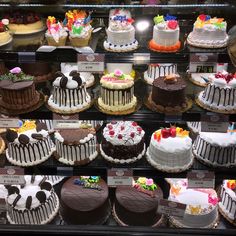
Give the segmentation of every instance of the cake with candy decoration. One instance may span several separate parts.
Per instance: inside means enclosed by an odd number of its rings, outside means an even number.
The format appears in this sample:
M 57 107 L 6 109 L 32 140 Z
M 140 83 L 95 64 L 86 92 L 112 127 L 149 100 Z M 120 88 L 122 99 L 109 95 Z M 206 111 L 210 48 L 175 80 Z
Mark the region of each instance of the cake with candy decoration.
M 46 181 L 46 177 L 36 176 L 25 176 L 25 184 L 20 186 L 7 186 L 8 194 L 6 198 L 7 213 L 7 217 L 8 221 L 12 224 L 18 224 L 39 225 L 46 224 L 50 222 L 54 219 L 58 212 L 59 208 L 59 199 L 54 191 L 51 182 Z
M 132 25 L 134 21 L 131 17 L 130 11 L 129 11 L 125 9 L 114 9 L 110 11 L 109 18 L 109 25 L 107 29 L 106 28 L 107 38 L 105 42 L 104 40 L 104 48 L 109 51 L 120 52 L 124 52 L 131 51 L 137 49 L 138 45 L 138 41 L 135 38 L 135 29 L 133 25 Z
M 73 176 L 66 181 L 63 185 L 61 189 L 61 207 L 60 211 L 62 216 L 64 220 L 67 224 L 80 224 L 85 225 L 89 224 L 93 225 L 102 224 L 107 220 L 110 214 L 110 204 L 108 196 L 108 187 L 105 181 L 98 176 Z
M 193 29 L 193 30 L 188 36 L 187 40 L 188 44 L 196 47 L 209 48 L 220 48 L 225 47 L 227 46 L 228 36 L 226 31 L 227 27 L 227 24 L 225 20 L 224 22 L 224 18 L 218 18 L 216 17 L 212 18 L 211 16 L 202 14 L 198 16 L 198 17 L 194 24 Z
M 145 133 L 143 129 L 135 122 L 129 121 L 113 121 L 107 124 L 103 131 L 103 136 L 100 148 L 102 156 L 107 160 L 111 162 L 118 163 L 122 164 L 129 163 L 136 161 L 140 159 L 144 156 L 146 150 L 144 137 Z
M 180 33 L 179 24 L 177 20 L 177 17 L 173 16 L 167 14 L 165 17 L 163 15 L 159 15 L 155 17 L 154 18 L 154 22 L 155 24 L 153 28 L 153 37 L 151 41 L 149 43 L 149 48 L 152 50 L 162 52 L 174 52 L 179 50 L 181 46 L 181 41 L 180 43 L 179 37 Z
M 36 123 L 35 121 L 26 121 L 22 123 L 20 128 L 12 129 L 8 129 L 6 133 L 7 145 L 6 155 L 9 162 L 16 165 L 21 166 L 33 166 L 41 163 L 48 159 L 52 154 L 55 150 L 54 144 L 51 139 L 45 123 L 39 123 L 41 122 Z
M 204 91 L 200 92 L 197 98 L 197 102 L 198 104 L 206 109 L 211 110 L 216 112 L 227 113 L 235 113 L 236 109 L 236 95 L 235 97 L 236 89 L 236 75 L 223 71 L 224 72 L 219 72 L 210 76 L 208 85 L 205 87 Z
M 156 131 L 152 134 L 150 144 L 147 150 L 147 159 L 150 164 L 154 167 L 160 170 L 167 172 L 180 172 L 185 170 L 189 168 L 193 162 L 192 151 L 192 141 L 189 135 L 189 131 L 183 129 L 179 127 L 173 127 L 167 128 L 163 128 Z
M 168 200 L 173 201 L 179 203 L 186 204 L 185 214 L 184 214 L 183 218 L 175 216 L 170 216 L 170 222 L 177 227 L 186 228 L 214 228 L 218 221 L 218 199 L 217 194 L 215 190 L 210 188 L 205 189 L 201 188 L 188 188 L 188 183 L 187 179 L 182 179 L 178 180 L 172 179 L 170 182 L 170 186 L 171 184 Z
M 12 40 L 12 36 L 10 35 L 8 26 L 9 24 L 9 20 L 7 19 L 2 19 L 0 22 L 0 46 L 4 45 L 8 43 Z
M 151 226 L 155 227 L 159 226 L 162 222 L 162 217 L 157 211 L 159 200 L 163 198 L 163 194 L 161 188 L 154 183 L 153 179 L 143 177 L 139 177 L 134 179 L 132 186 L 118 186 L 116 189 L 115 198 L 115 202 L 113 206 L 113 214 L 115 219 L 120 225 L 125 226 Z

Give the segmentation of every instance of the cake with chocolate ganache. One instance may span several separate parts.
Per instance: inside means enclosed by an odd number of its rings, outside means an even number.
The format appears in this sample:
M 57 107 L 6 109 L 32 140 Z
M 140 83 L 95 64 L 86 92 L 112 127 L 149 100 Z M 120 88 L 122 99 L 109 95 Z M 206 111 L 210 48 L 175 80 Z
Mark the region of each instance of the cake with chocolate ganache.
M 102 155 L 106 160 L 114 163 L 118 163 L 122 164 L 134 162 L 140 159 L 144 156 L 146 149 L 144 137 L 145 132 L 136 122 L 130 121 L 113 121 L 107 124 L 103 131 L 103 136 L 102 141 L 100 146 L 100 150 Z
M 115 220 L 122 226 L 151 226 L 156 227 L 160 225 L 162 220 L 162 216 L 157 211 L 158 205 L 158 201 L 163 198 L 163 194 L 161 188 L 154 183 L 153 179 L 149 179 L 144 177 L 139 177 L 134 180 L 132 186 L 118 186 L 115 193 L 115 202 L 113 206 L 113 212 Z
M 21 186 L 6 186 L 8 190 L 8 195 L 6 198 L 7 213 L 7 217 L 8 221 L 12 224 L 22 224 L 39 225 L 46 224 L 52 221 L 57 214 L 59 209 L 59 199 L 54 191 L 51 182 L 46 181 L 46 177 L 36 176 L 25 176 L 25 184 Z
M 103 224 L 107 220 L 110 214 L 110 204 L 108 196 L 108 187 L 104 180 L 97 176 L 73 176 L 66 181 L 63 185 L 61 191 L 61 207 L 60 211 L 64 221 L 68 224 L 92 225 Z

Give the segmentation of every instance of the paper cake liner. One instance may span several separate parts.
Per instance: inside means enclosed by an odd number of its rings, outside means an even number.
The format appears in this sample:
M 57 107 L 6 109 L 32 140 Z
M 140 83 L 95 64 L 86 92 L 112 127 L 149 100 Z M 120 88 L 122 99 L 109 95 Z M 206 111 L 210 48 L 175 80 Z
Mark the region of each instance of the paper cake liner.
M 70 39 L 71 46 L 76 47 L 81 47 L 88 46 L 90 38 L 91 38 L 91 33 L 92 31 L 90 30 L 87 37 L 83 38 L 79 37 L 75 37 L 69 36 L 69 41 Z
M 51 37 L 45 36 L 46 39 L 49 46 L 57 46 L 55 47 L 61 46 L 65 46 L 67 38 L 67 36 L 64 36 L 60 37 L 58 42 L 57 43 L 53 37 Z
M 0 137 L 0 154 L 2 154 L 5 149 L 5 144 L 4 140 Z

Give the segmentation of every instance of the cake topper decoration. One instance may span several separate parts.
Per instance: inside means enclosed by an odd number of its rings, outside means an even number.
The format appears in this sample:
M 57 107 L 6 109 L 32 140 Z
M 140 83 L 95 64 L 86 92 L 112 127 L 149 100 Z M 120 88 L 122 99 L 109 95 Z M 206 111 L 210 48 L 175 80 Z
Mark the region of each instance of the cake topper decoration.
M 10 80 L 14 83 L 16 82 L 27 81 L 31 81 L 35 78 L 33 76 L 27 75 L 22 72 L 21 68 L 17 67 L 16 67 L 12 69 L 11 69 L 8 74 L 1 75 L 0 77 L 0 81 L 3 80 Z
M 9 30 L 8 26 L 9 24 L 9 20 L 7 19 L 2 19 L 0 22 L 0 32 L 8 31 Z
M 163 15 L 159 15 L 155 17 L 154 17 L 153 21 L 154 20 L 155 25 L 157 25 L 159 29 L 166 30 L 164 29 L 174 30 L 178 28 L 178 24 L 177 17 L 169 15 L 168 13 L 165 17 Z
M 199 15 L 194 25 L 196 26 L 194 27 L 200 28 L 204 27 L 212 29 L 213 28 L 221 29 L 226 27 L 226 21 L 225 23 L 224 18 L 216 18 L 218 17 L 211 18 L 211 16 L 210 15 L 206 15 L 203 14 Z
M 164 79 L 165 83 L 169 84 L 173 84 L 177 82 L 177 75 L 175 74 L 171 74 L 164 77 Z
M 47 198 L 45 192 L 43 191 L 38 191 L 36 194 L 36 198 L 38 199 L 40 203 L 45 203 Z
M 155 195 L 153 191 L 155 191 L 157 189 L 157 185 L 154 183 L 153 179 L 144 177 L 139 177 L 136 182 L 135 181 L 133 187 L 137 189 L 137 190 L 146 194 L 152 197 L 155 197 Z
M 25 145 L 29 143 L 30 141 L 29 137 L 27 135 L 21 134 L 20 134 L 18 138 L 19 142 L 23 145 Z
M 165 21 L 174 21 L 178 18 L 176 17 L 168 14 L 164 17 Z
M 103 189 L 97 184 L 100 180 L 100 177 L 98 176 L 82 176 L 79 178 L 74 180 L 74 184 L 76 185 L 83 186 L 85 188 L 92 189 L 100 191 Z

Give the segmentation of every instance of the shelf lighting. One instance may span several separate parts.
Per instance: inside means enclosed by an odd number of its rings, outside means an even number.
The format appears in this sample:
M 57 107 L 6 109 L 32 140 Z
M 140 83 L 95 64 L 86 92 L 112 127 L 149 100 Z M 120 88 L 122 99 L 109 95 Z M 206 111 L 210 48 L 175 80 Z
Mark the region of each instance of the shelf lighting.
M 150 22 L 147 20 L 141 20 L 137 22 L 136 25 L 136 29 L 141 32 L 142 32 L 148 29 L 150 25 Z

